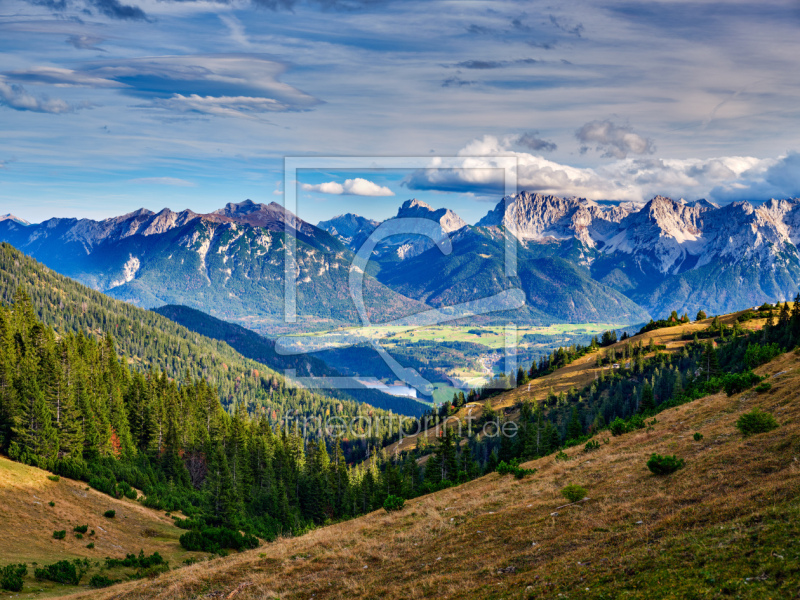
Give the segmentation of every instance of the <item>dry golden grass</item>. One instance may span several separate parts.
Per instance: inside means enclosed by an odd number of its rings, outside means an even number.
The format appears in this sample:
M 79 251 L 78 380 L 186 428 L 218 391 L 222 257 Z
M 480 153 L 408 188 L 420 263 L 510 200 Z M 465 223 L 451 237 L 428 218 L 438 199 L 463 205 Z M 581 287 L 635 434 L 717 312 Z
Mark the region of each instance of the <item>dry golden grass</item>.
M 118 500 L 86 487 L 85 483 L 62 478 L 56 482 L 48 480 L 48 472 L 0 457 L 0 566 L 12 563 L 24 562 L 29 564 L 29 576 L 26 580 L 26 589 L 42 589 L 57 594 L 65 594 L 65 587 L 33 581 L 31 563 L 48 564 L 62 559 L 84 558 L 101 561 L 106 557 L 124 557 L 126 553 L 138 553 L 141 548 L 148 554 L 158 551 L 175 566 L 188 555 L 179 545 L 178 538 L 183 531 L 174 526 L 173 521 L 162 512 L 146 508 L 134 501 L 126 499 Z M 87 524 L 90 531 L 95 529 L 95 535 L 84 534 L 83 539 L 77 539 L 73 532 L 73 527 Z M 51 536 L 55 530 L 67 530 L 66 539 L 56 540 Z M 104 518 L 103 513 L 110 509 L 117 511 L 114 519 Z M 95 543 L 93 550 L 85 547 L 90 543 Z M 0 597 L 6 597 L 7 593 L 0 591 Z
M 125 583 L 112 588 L 70 596 L 100 600 L 185 600 L 199 598 L 235 598 L 239 600 L 313 598 L 338 599 L 362 598 L 399 599 L 428 598 L 554 598 L 558 597 L 617 598 L 688 597 L 680 588 L 685 578 L 696 575 L 709 591 L 696 597 L 721 598 L 714 577 L 731 568 L 745 597 L 761 598 L 757 585 L 774 584 L 788 566 L 794 542 L 788 534 L 778 539 L 788 548 L 759 548 L 757 538 L 772 531 L 766 522 L 772 512 L 796 506 L 800 488 L 800 357 L 791 352 L 760 368 L 761 373 L 771 375 L 772 391 L 760 394 L 750 391 L 736 396 L 716 395 L 660 413 L 653 428 L 611 439 L 591 454 L 572 447 L 565 463 L 547 457 L 525 464 L 539 472 L 522 480 L 491 474 L 466 484 L 407 502 L 403 511 L 388 514 L 382 510 L 348 522 L 322 528 L 298 538 L 280 540 L 252 551 L 190 566 L 149 581 Z M 756 406 L 772 412 L 782 426 L 771 432 L 744 439 L 733 426 L 738 416 Z M 686 467 L 669 477 L 654 477 L 644 464 L 651 453 L 675 454 L 686 459 Z M 590 500 L 567 506 L 559 491 L 570 482 L 586 486 Z M 739 545 L 749 550 L 740 567 L 720 557 Z M 797 578 L 779 582 L 793 588 L 792 598 L 800 594 Z M 662 563 L 666 556 L 679 563 L 674 573 Z M 786 527 L 798 529 L 797 520 L 784 519 Z M 765 561 L 775 561 L 780 566 L 764 570 Z M 693 441 L 695 431 L 704 434 L 702 442 Z

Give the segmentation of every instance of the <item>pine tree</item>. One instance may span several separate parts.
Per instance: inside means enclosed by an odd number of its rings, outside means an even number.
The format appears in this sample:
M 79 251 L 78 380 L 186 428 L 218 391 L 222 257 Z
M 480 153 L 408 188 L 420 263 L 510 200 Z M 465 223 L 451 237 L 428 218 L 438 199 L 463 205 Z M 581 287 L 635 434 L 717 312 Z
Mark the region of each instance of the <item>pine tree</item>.
M 709 340 L 705 345 L 705 349 L 701 359 L 701 363 L 706 376 L 706 381 L 708 381 L 719 374 L 719 364 L 716 350 L 714 347 L 713 342 Z
M 641 398 L 639 404 L 639 412 L 643 413 L 655 409 L 655 404 L 654 391 L 652 385 L 646 382 L 642 389 Z
M 566 440 L 576 440 L 584 435 L 583 427 L 579 415 L 577 407 L 572 407 L 571 416 L 567 426 L 566 435 Z

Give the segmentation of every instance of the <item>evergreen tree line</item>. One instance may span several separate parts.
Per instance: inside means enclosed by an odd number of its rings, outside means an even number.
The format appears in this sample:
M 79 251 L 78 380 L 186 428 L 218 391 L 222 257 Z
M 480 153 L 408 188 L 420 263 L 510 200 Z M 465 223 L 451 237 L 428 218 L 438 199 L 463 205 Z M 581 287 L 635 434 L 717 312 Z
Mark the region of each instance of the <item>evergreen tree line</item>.
M 156 370 L 144 372 L 129 367 L 117 354 L 111 334 L 97 340 L 80 332 L 59 334 L 39 321 L 29 298 L 21 291 L 12 306 L 0 306 L 0 450 L 9 457 L 69 477 L 86 480 L 92 487 L 111 495 L 137 497 L 134 487 L 143 491 L 140 501 L 151 507 L 170 511 L 181 510 L 191 518 L 177 524 L 203 533 L 217 526 L 216 539 L 235 540 L 230 531 L 242 530 L 269 539 L 281 534 L 297 533 L 325 521 L 341 519 L 375 509 L 384 501 L 385 480 L 372 461 L 348 467 L 347 447 L 353 461 L 360 454 L 351 450 L 362 443 L 308 435 L 299 428 L 275 426 L 263 413 L 251 418 L 245 410 L 224 411 L 215 388 L 203 379 L 186 374 L 179 382 Z
M 113 335 L 117 349 L 133 368 L 143 373 L 157 371 L 174 380 L 184 379 L 187 372 L 192 379 L 202 379 L 215 390 L 224 407 L 232 413 L 237 405 L 245 406 L 252 415 L 264 416 L 274 427 L 289 415 L 324 419 L 336 415 L 350 418 L 373 416 L 389 417 L 392 413 L 350 400 L 330 398 L 289 384 L 282 375 L 261 363 L 244 358 L 224 342 L 208 338 L 193 332 L 156 313 L 113 299 L 54 272 L 3 242 L 0 246 L 0 302 L 11 304 L 20 288 L 29 296 L 38 318 L 60 336 L 82 332 L 96 336 Z

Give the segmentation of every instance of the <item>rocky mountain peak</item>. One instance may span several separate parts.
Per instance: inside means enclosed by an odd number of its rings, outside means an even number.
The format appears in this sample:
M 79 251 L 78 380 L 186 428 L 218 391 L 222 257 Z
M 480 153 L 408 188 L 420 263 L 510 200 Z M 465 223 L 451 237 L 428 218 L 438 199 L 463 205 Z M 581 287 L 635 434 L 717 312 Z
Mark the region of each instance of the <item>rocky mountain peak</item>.
M 10 213 L 5 215 L 0 215 L 0 222 L 7 221 L 16 223 L 22 225 L 31 225 L 28 221 L 17 217 Z
M 226 220 L 258 227 L 263 227 L 275 231 L 284 230 L 287 222 L 291 227 L 299 231 L 309 232 L 314 228 L 274 201 L 265 205 L 248 199 L 239 203 L 228 203 L 224 208 L 213 211 L 211 215 L 225 218 Z
M 424 202 L 415 199 L 411 199 L 404 202 L 398 211 L 396 218 L 422 218 L 432 220 L 437 222 L 441 225 L 443 230 L 448 233 L 458 230 L 468 224 L 452 210 L 444 208 L 434 210 L 431 206 Z

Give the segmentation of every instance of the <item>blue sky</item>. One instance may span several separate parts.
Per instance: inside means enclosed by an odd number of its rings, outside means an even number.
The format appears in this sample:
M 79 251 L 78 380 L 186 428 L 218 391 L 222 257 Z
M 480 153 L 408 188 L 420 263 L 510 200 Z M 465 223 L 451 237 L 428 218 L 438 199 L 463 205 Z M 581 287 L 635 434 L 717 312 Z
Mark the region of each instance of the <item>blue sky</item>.
M 800 196 L 800 80 L 798 76 L 800 10 L 796 2 L 549 2 L 394 0 L 2 0 L 0 13 L 0 210 L 35 222 L 54 216 L 108 217 L 140 208 L 208 211 L 249 198 L 259 202 L 281 201 L 284 156 L 431 156 L 463 156 L 464 169 L 455 171 L 315 173 L 299 179 L 300 215 L 313 222 L 350 211 L 385 219 L 405 199 L 416 196 L 436 206 L 449 206 L 473 223 L 500 198 L 490 168 L 494 156 L 517 156 L 520 167 L 520 188 L 599 199 L 642 200 L 659 193 L 690 199 L 705 197 L 721 202 Z M 394 195 L 375 195 L 384 187 Z

